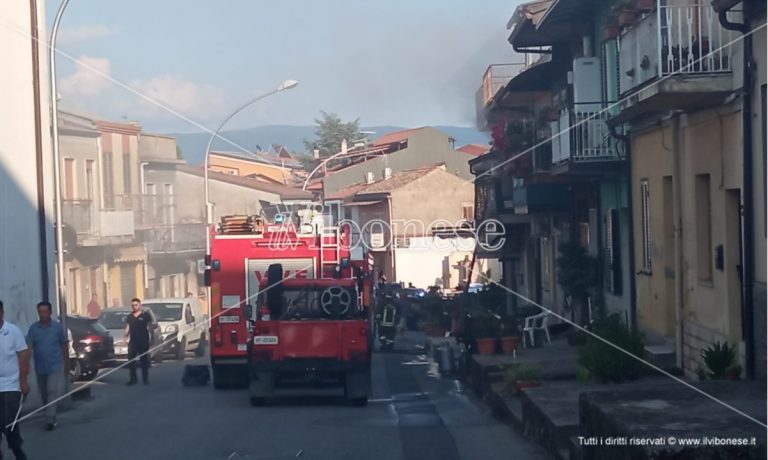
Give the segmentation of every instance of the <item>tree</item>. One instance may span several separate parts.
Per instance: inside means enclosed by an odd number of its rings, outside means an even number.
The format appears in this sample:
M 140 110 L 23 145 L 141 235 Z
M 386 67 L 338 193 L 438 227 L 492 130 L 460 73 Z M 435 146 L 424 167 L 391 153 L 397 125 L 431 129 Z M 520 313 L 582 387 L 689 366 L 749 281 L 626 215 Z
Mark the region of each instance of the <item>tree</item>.
M 177 143 L 176 147 L 176 151 L 177 159 L 179 160 L 183 160 L 184 158 L 183 153 L 181 148 Z
M 302 161 L 305 167 L 312 165 L 313 169 L 319 163 L 314 157 L 314 150 L 319 150 L 319 156 L 321 160 L 326 158 L 341 151 L 342 141 L 346 139 L 349 144 L 361 137 L 359 123 L 359 119 L 349 122 L 343 122 L 337 114 L 321 111 L 321 117 L 315 120 L 316 129 L 315 134 L 315 139 L 310 141 L 306 140 L 304 142 L 305 147 L 310 156 Z

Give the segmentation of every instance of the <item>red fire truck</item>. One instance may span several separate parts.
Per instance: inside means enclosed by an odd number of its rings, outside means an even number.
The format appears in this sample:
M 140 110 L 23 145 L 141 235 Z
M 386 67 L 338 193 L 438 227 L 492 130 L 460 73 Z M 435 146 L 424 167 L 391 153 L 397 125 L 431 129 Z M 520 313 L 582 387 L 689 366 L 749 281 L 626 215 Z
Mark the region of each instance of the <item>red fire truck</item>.
M 341 319 L 337 311 L 313 322 L 309 316 L 322 312 L 322 307 L 335 308 L 349 300 L 348 311 L 343 314 L 344 320 L 354 315 L 360 335 L 363 327 L 369 329 L 369 310 L 372 285 L 366 260 L 350 261 L 350 237 L 348 229 L 318 225 L 293 225 L 290 220 L 271 224 L 256 216 L 226 216 L 210 232 L 211 246 L 206 281 L 211 288 L 211 311 L 210 350 L 214 387 L 218 389 L 229 387 L 244 387 L 256 380 L 263 383 L 266 376 L 253 371 L 252 362 L 263 362 L 268 350 L 281 350 L 274 358 L 297 358 L 300 354 L 296 347 L 306 347 L 304 357 L 311 356 L 316 332 Z M 284 296 L 295 294 L 305 300 L 310 299 L 314 304 L 307 305 L 303 314 L 293 320 L 271 315 L 264 316 L 269 301 L 267 296 L 272 289 Z M 300 343 L 292 342 L 290 335 L 277 345 L 264 343 L 281 338 L 290 327 L 280 325 L 300 319 L 304 329 L 301 334 L 306 340 Z M 331 304 L 318 304 L 325 290 L 338 286 L 325 296 L 334 295 Z M 367 342 L 365 350 L 369 353 L 370 337 L 359 335 L 359 342 Z M 252 396 L 252 402 L 257 404 L 261 396 Z M 268 276 L 269 267 L 274 265 L 271 280 Z M 274 280 L 279 266 L 280 280 Z M 319 305 L 321 310 L 308 311 Z

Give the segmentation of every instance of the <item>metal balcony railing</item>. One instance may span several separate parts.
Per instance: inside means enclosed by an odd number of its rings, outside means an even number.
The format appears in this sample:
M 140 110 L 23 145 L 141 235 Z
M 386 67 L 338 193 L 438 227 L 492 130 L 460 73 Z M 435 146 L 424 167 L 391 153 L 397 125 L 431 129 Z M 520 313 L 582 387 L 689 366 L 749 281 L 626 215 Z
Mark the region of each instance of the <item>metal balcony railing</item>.
M 62 215 L 64 223 L 71 226 L 80 235 L 86 235 L 92 233 L 93 209 L 91 200 L 73 200 L 65 199 L 62 203 Z
M 482 91 L 482 104 L 487 105 L 500 89 L 505 86 L 508 82 L 525 68 L 526 63 L 512 63 L 508 64 L 496 64 L 488 66 L 483 76 Z
M 737 37 L 735 32 L 727 30 L 720 25 L 717 13 L 713 9 L 708 1 L 684 0 L 657 0 L 656 10 L 647 14 L 630 27 L 620 38 L 620 86 L 623 94 L 653 79 L 674 74 L 691 75 L 715 73 L 726 73 L 731 71 L 734 47 L 732 43 Z M 741 22 L 741 12 L 729 12 L 728 17 L 730 21 Z
M 610 110 L 606 110 L 609 104 L 594 103 L 590 104 L 577 104 L 568 110 L 561 110 L 560 120 L 552 123 L 552 163 L 555 164 L 566 161 L 605 161 L 621 159 L 618 142 L 612 135 L 606 122 L 610 115 Z
M 661 65 L 659 69 L 661 76 L 676 73 L 691 74 L 695 73 L 726 72 L 731 71 L 731 46 L 726 45 L 735 38 L 734 32 L 724 29 L 720 24 L 717 14 L 708 2 L 678 1 L 672 0 L 666 1 L 658 0 L 657 19 L 659 39 L 658 58 Z
M 192 223 L 176 224 L 160 226 L 142 232 L 143 235 L 142 239 L 150 253 L 174 253 L 194 251 L 204 249 L 206 244 L 206 224 L 202 223 Z

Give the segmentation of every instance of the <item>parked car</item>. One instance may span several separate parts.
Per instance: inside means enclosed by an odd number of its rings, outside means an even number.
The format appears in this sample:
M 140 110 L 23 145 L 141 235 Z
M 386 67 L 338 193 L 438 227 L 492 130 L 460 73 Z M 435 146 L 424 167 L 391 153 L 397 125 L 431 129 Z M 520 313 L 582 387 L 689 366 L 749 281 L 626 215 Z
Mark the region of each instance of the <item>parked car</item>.
M 469 293 L 477 293 L 485 289 L 485 285 L 481 283 L 471 283 L 468 288 L 467 291 Z
M 67 331 L 68 335 L 69 361 L 69 368 L 70 378 L 71 382 L 75 382 L 80 377 L 82 373 L 82 369 L 80 364 L 77 358 L 77 353 L 74 348 L 73 343 L 73 336 L 71 331 L 68 327 Z
M 99 317 L 99 321 L 109 332 L 113 337 L 115 341 L 115 358 L 119 361 L 128 361 L 128 345 L 124 339 L 126 323 L 126 319 L 132 312 L 132 308 L 128 307 L 120 307 L 118 308 L 111 308 L 103 310 Z M 147 308 L 143 308 L 151 318 L 152 322 L 152 330 L 150 346 L 150 357 L 154 362 L 162 362 L 162 355 L 164 351 L 162 346 L 163 340 L 160 326 L 154 313 Z
M 418 288 L 404 288 L 403 292 L 406 298 L 412 300 L 418 300 L 422 299 L 426 297 L 427 293 L 424 289 Z
M 77 363 L 80 367 L 80 379 L 90 380 L 95 377 L 100 369 L 114 367 L 116 363 L 114 351 L 114 340 L 106 328 L 96 319 L 78 316 L 67 316 L 67 324 L 73 338 L 72 345 L 76 354 Z
M 167 352 L 172 353 L 178 360 L 183 360 L 187 352 L 192 351 L 198 356 L 204 356 L 206 344 L 206 334 L 209 326 L 206 321 L 198 299 L 191 298 L 147 299 L 143 301 L 143 306 L 154 313 L 161 328 L 163 342 L 169 344 L 163 349 Z

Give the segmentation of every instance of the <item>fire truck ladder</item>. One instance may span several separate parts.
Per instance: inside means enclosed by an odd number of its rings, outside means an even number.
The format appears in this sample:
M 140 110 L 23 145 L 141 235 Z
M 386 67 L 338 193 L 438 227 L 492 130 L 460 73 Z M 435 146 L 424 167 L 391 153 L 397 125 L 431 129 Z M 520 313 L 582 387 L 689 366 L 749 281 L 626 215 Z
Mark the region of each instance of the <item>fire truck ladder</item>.
M 336 265 L 340 263 L 340 234 L 339 227 L 323 227 L 320 232 L 320 260 L 321 270 L 328 265 Z M 326 258 L 326 250 L 333 250 L 335 256 L 332 258 Z M 332 241 L 326 243 L 326 237 L 330 237 Z

